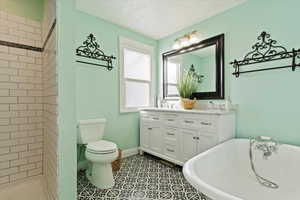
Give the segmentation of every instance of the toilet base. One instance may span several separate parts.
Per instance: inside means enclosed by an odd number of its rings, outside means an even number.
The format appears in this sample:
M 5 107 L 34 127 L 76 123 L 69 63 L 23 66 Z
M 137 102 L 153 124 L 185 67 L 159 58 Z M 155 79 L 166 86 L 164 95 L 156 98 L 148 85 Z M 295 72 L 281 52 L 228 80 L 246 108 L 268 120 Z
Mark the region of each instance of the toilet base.
M 86 169 L 86 175 L 88 179 L 92 184 L 101 189 L 107 189 L 113 187 L 115 183 L 113 176 L 112 170 L 111 163 L 103 164 L 105 163 L 99 164 L 97 164 L 93 163 L 93 165 L 92 163 L 87 171 Z

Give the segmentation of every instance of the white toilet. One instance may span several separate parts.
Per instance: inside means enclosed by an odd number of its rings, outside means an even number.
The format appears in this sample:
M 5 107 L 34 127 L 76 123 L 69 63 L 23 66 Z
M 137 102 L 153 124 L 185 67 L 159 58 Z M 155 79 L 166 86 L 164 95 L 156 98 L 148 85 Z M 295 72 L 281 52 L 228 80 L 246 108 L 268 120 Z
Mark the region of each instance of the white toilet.
M 112 142 L 102 140 L 104 133 L 104 129 L 106 121 L 105 119 L 92 119 L 88 120 L 79 120 L 79 129 L 78 144 L 86 144 L 86 149 L 85 154 L 86 158 L 90 163 L 89 168 L 86 172 L 86 174 L 91 183 L 101 189 L 106 189 L 114 186 L 114 181 L 111 164 L 112 161 L 116 160 L 117 156 L 118 156 L 117 145 Z

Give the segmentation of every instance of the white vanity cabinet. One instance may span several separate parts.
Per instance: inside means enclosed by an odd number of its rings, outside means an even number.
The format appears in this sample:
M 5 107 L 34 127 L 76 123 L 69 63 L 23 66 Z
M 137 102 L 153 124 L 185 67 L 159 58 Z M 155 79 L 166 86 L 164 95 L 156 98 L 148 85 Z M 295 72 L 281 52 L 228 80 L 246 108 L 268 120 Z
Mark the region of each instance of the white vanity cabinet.
M 187 160 L 188 160 L 200 153 L 222 142 L 232 138 L 235 136 L 235 113 L 232 111 L 214 111 L 210 110 L 204 111 L 190 110 L 192 111 L 178 110 L 159 109 L 153 108 L 155 109 L 147 109 L 140 111 L 140 153 L 146 152 L 182 166 Z

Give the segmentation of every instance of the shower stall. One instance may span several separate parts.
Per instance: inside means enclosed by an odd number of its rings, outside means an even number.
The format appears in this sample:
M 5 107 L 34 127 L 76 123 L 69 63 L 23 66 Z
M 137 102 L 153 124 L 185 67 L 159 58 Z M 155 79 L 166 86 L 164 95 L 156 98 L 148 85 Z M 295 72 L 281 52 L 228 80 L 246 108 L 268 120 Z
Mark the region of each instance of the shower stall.
M 0 199 L 47 200 L 58 200 L 58 157 L 57 153 L 59 136 L 58 131 L 58 114 L 57 110 L 58 104 L 58 92 L 56 50 L 56 0 L 32 0 L 28 1 L 20 0 L 0 0 Z M 41 13 L 41 17 L 36 17 L 37 13 Z

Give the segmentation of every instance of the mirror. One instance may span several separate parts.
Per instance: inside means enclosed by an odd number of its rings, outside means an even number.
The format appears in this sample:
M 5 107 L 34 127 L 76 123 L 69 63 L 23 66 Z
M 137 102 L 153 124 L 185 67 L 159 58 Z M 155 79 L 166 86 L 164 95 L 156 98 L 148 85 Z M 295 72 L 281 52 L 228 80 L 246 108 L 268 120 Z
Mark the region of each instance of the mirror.
M 192 72 L 194 76 L 197 80 L 199 84 L 197 92 L 194 93 L 192 98 L 203 99 L 224 99 L 224 73 L 223 75 L 224 67 L 224 35 L 222 34 L 208 39 L 184 48 L 164 53 L 163 56 L 163 81 L 164 99 L 178 99 L 179 97 L 177 89 L 177 84 L 184 73 L 188 72 Z

